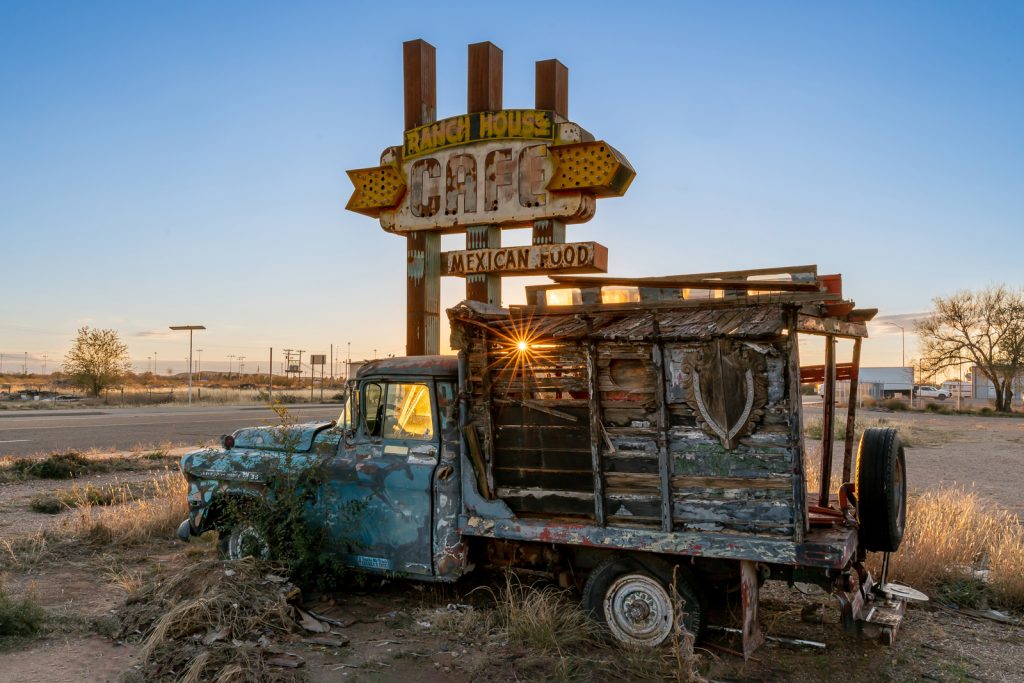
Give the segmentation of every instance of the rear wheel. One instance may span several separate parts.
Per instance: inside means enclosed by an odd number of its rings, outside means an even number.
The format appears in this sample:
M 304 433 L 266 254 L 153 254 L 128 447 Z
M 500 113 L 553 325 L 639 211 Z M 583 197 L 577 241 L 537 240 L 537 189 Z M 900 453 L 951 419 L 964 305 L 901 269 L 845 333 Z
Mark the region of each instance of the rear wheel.
M 705 624 L 705 606 L 696 588 L 696 580 L 686 567 L 675 565 L 675 582 L 673 591 L 673 565 L 654 557 L 613 556 L 607 559 L 592 571 L 584 588 L 584 605 L 594 619 L 605 625 L 616 639 L 627 644 L 651 647 L 661 644 L 671 635 L 676 625 L 677 606 L 682 613 L 682 626 L 699 638 Z
M 865 431 L 861 439 L 857 458 L 856 483 L 861 545 L 868 551 L 893 552 L 899 548 L 905 531 L 907 486 L 904 449 L 895 428 L 870 428 Z

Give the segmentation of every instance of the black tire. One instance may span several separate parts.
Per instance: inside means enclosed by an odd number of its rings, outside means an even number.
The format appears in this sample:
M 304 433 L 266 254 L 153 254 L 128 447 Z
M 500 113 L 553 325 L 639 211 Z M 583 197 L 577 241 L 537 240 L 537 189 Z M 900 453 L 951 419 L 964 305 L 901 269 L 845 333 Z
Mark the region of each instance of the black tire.
M 693 573 L 684 565 L 676 565 L 652 556 L 635 556 L 615 555 L 607 559 L 591 571 L 583 590 L 583 605 L 592 618 L 608 628 L 614 637 L 621 642 L 648 647 L 657 646 L 670 637 L 675 627 L 675 594 L 682 600 L 683 626 L 699 640 L 706 625 L 706 605 L 703 594 Z M 675 567 L 675 591 L 672 591 L 673 569 Z M 633 611 L 638 606 L 643 613 L 636 616 Z
M 893 552 L 899 548 L 905 531 L 907 487 L 904 449 L 895 428 L 870 428 L 865 431 L 860 440 L 856 470 L 856 487 L 860 528 L 860 544 L 866 551 Z

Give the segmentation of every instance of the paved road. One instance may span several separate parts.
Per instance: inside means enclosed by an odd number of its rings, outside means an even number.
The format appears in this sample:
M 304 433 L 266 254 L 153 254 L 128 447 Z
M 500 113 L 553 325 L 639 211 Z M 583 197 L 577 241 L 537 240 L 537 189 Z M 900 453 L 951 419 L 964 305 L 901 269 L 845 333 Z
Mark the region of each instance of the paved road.
M 179 444 L 198 444 L 245 426 L 277 423 L 277 418 L 270 409 L 258 407 L 156 407 L 139 409 L 65 410 L 0 413 L 0 455 L 27 455 L 71 448 L 82 450 L 93 448 L 127 449 L 139 444 L 147 445 L 168 442 Z M 338 418 L 340 405 L 289 406 L 290 413 L 300 421 Z

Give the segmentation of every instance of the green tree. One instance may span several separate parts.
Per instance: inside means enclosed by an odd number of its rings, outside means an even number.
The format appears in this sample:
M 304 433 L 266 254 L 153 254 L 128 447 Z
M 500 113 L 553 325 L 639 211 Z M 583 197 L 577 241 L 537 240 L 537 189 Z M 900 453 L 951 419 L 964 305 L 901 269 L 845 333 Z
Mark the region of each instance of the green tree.
M 115 383 L 130 371 L 130 362 L 127 345 L 122 343 L 116 331 L 104 329 L 94 329 L 87 326 L 80 328 L 71 348 L 66 355 L 63 362 L 63 371 L 93 396 L 99 396 L 104 389 Z
M 930 374 L 957 366 L 961 362 L 974 363 L 981 377 L 975 376 L 976 383 L 984 377 L 993 383 L 996 395 L 996 411 L 1010 411 L 1013 382 L 1024 369 L 1024 290 L 1011 290 L 1001 285 L 977 291 L 961 291 L 947 298 L 938 297 L 933 300 L 934 309 L 931 315 L 917 324 L 917 331 L 922 341 L 923 369 Z

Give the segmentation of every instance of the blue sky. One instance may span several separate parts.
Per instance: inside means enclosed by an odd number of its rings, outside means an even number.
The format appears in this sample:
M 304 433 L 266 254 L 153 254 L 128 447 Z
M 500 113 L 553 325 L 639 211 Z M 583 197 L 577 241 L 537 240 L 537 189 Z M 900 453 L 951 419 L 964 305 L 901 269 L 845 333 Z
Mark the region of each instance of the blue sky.
M 438 48 L 439 116 L 465 112 L 466 44 L 489 39 L 504 50 L 505 107 L 532 107 L 534 61 L 554 57 L 570 67 L 570 118 L 623 151 L 639 174 L 625 198 L 601 200 L 595 220 L 569 229 L 569 240 L 595 240 L 609 247 L 612 275 L 652 275 L 804 263 L 844 274 L 845 294 L 890 316 L 926 311 L 933 296 L 995 283 L 1024 285 L 1024 4 L 1014 2 L 790 3 L 559 3 L 551 5 L 436 3 L 271 3 L 7 2 L 0 6 L 0 264 L 0 346 L 6 370 L 27 351 L 31 358 L 60 357 L 82 323 L 119 329 L 140 369 L 155 352 L 162 368 L 182 369 L 188 341 L 164 331 L 169 324 L 200 323 L 210 328 L 196 337 L 206 368 L 226 368 L 228 354 L 247 355 L 247 369 L 273 345 L 323 352 L 351 341 L 354 357 L 404 352 L 404 240 L 382 232 L 376 221 L 343 210 L 351 189 L 344 170 L 374 165 L 382 149 L 402 141 L 401 42 L 422 36 Z M 896 364 L 900 353 L 899 331 L 879 325 L 864 352 L 867 364 Z M 442 304 L 451 306 L 462 296 L 462 280 L 445 280 Z M 508 279 L 503 292 L 507 303 L 521 302 L 523 279 Z M 526 237 L 506 232 L 509 244 Z

